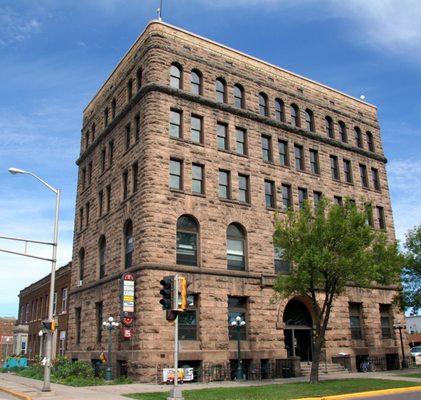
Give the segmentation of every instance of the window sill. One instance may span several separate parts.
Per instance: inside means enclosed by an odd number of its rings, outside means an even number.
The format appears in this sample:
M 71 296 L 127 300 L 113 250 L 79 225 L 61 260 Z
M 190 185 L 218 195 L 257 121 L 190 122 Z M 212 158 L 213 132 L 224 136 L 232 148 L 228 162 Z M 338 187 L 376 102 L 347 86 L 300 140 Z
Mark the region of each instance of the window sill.
M 191 195 L 196 197 L 205 198 L 206 198 L 206 194 L 204 193 L 198 193 L 192 192 Z
M 249 158 L 249 155 L 247 154 L 238 153 L 234 151 L 227 149 L 222 149 L 218 148 L 218 151 L 224 153 L 228 154 L 233 155 L 244 158 Z
M 244 206 L 251 207 L 251 203 L 242 202 L 237 200 L 232 199 L 228 199 L 219 197 L 219 199 L 221 202 L 233 204 Z
M 184 194 L 185 196 L 186 192 L 183 189 L 169 188 L 170 192 L 176 193 L 179 194 Z
M 180 137 L 181 138 L 169 136 L 169 138 L 178 142 L 191 144 L 194 145 L 201 147 L 205 147 L 204 143 L 199 142 L 195 142 L 189 139 L 184 139 L 186 138 Z

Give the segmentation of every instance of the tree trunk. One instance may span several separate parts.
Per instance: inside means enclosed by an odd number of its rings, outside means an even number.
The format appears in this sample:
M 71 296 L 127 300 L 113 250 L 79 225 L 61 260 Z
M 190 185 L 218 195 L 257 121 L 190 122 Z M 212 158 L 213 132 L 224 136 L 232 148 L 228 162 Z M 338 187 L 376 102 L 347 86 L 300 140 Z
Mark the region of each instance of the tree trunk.
M 316 336 L 313 340 L 312 364 L 311 369 L 310 379 L 310 383 L 318 383 L 319 381 L 319 368 L 321 352 L 321 347 L 320 339 Z

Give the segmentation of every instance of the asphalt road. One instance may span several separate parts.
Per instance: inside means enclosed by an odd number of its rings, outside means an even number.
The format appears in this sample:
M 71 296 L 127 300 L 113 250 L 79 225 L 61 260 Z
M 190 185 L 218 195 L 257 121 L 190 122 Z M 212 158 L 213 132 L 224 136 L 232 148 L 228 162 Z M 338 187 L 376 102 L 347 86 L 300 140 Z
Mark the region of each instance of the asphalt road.
M 409 392 L 398 394 L 387 395 L 373 396 L 369 397 L 359 398 L 359 400 L 421 400 L 421 391 L 418 391 L 414 392 Z

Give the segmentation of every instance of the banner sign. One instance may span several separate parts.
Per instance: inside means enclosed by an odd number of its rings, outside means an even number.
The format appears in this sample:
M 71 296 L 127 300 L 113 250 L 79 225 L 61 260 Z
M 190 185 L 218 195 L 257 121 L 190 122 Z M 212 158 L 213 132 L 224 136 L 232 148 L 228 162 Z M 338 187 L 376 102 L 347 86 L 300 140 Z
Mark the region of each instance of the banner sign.
M 186 382 L 193 381 L 194 377 L 193 368 L 178 368 L 178 381 L 181 382 Z M 163 382 L 168 384 L 174 382 L 174 373 L 175 369 L 173 368 L 164 368 L 163 371 Z
M 121 294 L 121 314 L 122 318 L 133 319 L 135 316 L 135 280 L 133 274 L 129 273 L 125 273 L 122 277 Z

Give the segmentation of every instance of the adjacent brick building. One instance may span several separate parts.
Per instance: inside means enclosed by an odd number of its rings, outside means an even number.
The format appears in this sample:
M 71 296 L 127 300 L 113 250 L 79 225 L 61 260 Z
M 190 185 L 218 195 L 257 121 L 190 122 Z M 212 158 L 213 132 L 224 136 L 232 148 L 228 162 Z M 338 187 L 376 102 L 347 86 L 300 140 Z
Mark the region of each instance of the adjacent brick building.
M 42 320 L 48 319 L 48 315 L 50 284 L 50 274 L 21 290 L 19 294 L 19 313 L 14 330 L 14 354 L 24 354 L 30 359 L 44 354 L 45 336 L 40 338 L 39 334 Z M 71 271 L 71 262 L 56 271 L 55 289 L 54 306 L 53 313 L 57 323 L 57 328 L 54 334 L 53 349 L 53 355 L 64 355 L 66 348 L 66 340 L 68 328 L 68 316 L 69 294 Z
M 385 165 L 376 107 L 318 83 L 168 24 L 152 21 L 115 69 L 84 111 L 79 168 L 71 288 L 68 353 L 71 358 L 94 360 L 107 348 L 100 322 L 110 315 L 117 317 L 121 311 L 119 280 L 125 270 L 135 276 L 136 310 L 133 340 L 124 340 L 121 334 L 114 336 L 115 360 L 141 381 L 155 381 L 158 369 L 171 363 L 173 347 L 173 325 L 167 322 L 160 305 L 159 282 L 163 276 L 177 272 L 186 276 L 190 284 L 190 311 L 180 319 L 180 365 L 208 367 L 228 365 L 236 359 L 235 332 L 229 331 L 229 322 L 239 314 L 247 321 L 241 333 L 243 354 L 247 368 L 263 367 L 289 357 L 310 358 L 311 315 L 303 299 L 286 299 L 277 304 L 272 302 L 272 284 L 277 273 L 288 273 L 289 266 L 282 258 L 282 251 L 274 248 L 272 238 L 275 211 L 282 214 L 289 205 L 297 209 L 305 198 L 315 203 L 322 195 L 338 203 L 347 196 L 359 203 L 372 202 L 374 214 L 372 228 L 383 229 L 393 241 L 394 231 Z M 400 349 L 391 325 L 404 317 L 392 304 L 396 287 L 374 287 L 370 290 L 350 287 L 335 303 L 327 337 L 325 356 L 328 361 L 341 352 L 354 356 L 375 355 L 396 358 Z
M 14 317 L 0 317 L 0 366 L 4 362 L 7 356 L 13 354 L 13 328 L 15 324 L 16 320 Z

